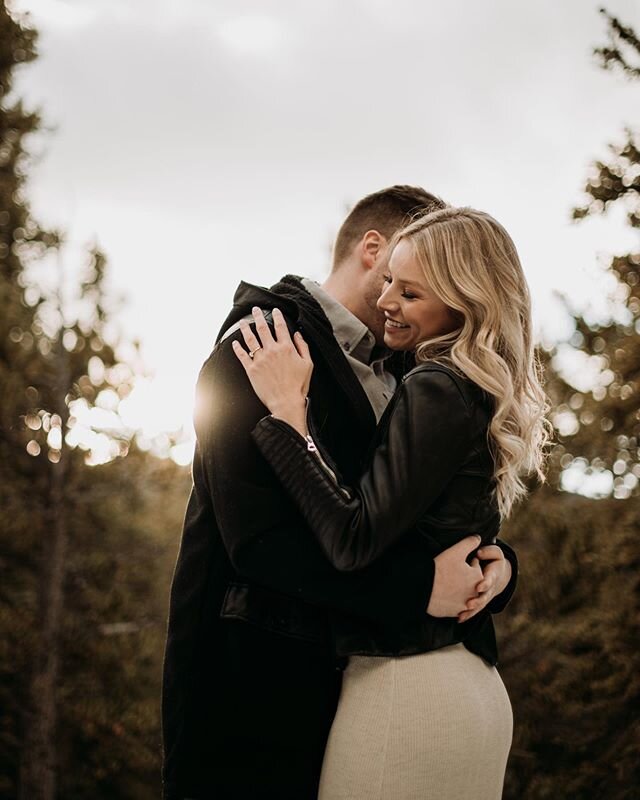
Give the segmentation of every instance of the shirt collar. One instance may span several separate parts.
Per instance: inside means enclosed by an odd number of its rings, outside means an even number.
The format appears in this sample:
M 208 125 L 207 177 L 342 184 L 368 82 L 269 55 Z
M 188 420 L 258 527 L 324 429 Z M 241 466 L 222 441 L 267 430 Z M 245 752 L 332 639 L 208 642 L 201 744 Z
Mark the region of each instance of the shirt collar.
M 302 278 L 303 287 L 311 294 L 321 307 L 329 320 L 335 337 L 343 351 L 350 356 L 367 365 L 373 360 L 382 360 L 390 355 L 390 351 L 383 347 L 377 347 L 374 335 L 365 324 L 321 287 L 317 282 L 307 278 Z

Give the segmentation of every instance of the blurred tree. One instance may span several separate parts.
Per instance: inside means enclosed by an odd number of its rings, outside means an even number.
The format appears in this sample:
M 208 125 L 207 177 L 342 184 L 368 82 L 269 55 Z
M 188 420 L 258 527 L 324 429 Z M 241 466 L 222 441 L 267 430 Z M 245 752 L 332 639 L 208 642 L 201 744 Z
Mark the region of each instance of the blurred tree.
M 575 331 L 569 343 L 558 345 L 547 357 L 547 389 L 551 397 L 558 441 L 550 459 L 550 485 L 537 491 L 509 524 L 505 537 L 517 546 L 524 567 L 521 588 L 508 613 L 498 619 L 503 642 L 501 668 L 512 698 L 516 725 L 504 796 L 516 800 L 596 800 L 624 800 L 637 797 L 640 778 L 640 662 L 637 643 L 640 639 L 640 509 L 637 499 L 640 474 L 640 252 L 614 256 L 608 269 L 612 287 L 609 319 L 597 323 L 574 311 Z M 605 212 L 613 206 L 624 206 L 630 226 L 640 229 L 640 156 L 637 133 L 627 130 L 623 144 L 610 147 L 610 159 L 596 162 L 585 186 L 586 201 L 572 213 L 577 221 Z M 594 51 L 604 68 L 618 69 L 631 79 L 640 78 L 640 42 L 634 32 L 604 11 L 611 43 Z M 603 499 L 573 495 L 562 490 L 570 480 L 589 493 L 597 488 Z
M 620 69 L 628 76 L 632 78 L 640 78 L 640 40 L 633 29 L 625 26 L 605 9 L 601 9 L 601 13 L 607 21 L 609 43 L 605 46 L 595 49 L 594 52 L 604 69 Z
M 12 709 L 16 690 L 23 694 L 25 688 L 18 671 L 29 667 L 22 642 L 35 645 L 33 601 L 33 586 L 27 577 L 35 568 L 33 551 L 20 535 L 27 524 L 26 502 L 33 497 L 34 521 L 45 516 L 44 494 L 48 484 L 40 464 L 31 456 L 41 449 L 36 440 L 31 444 L 31 430 L 42 429 L 42 419 L 37 414 L 27 415 L 45 395 L 51 400 L 49 388 L 43 378 L 45 359 L 34 335 L 36 294 L 26 292 L 26 268 L 30 259 L 40 255 L 50 242 L 31 217 L 23 195 L 26 163 L 23 139 L 38 128 L 39 120 L 36 114 L 27 112 L 19 101 L 10 101 L 14 67 L 35 58 L 35 32 L 13 19 L 4 3 L 0 9 L 0 170 L 0 378 L 3 389 L 0 401 L 0 463 L 2 471 L 0 486 L 3 514 L 3 561 L 12 567 L 11 579 L 2 582 L 2 635 L 3 708 Z M 3 747 L 2 758 L 8 768 L 15 765 L 19 738 L 16 715 L 6 714 L 2 718 L 2 743 L 9 751 Z M 18 424 L 21 414 L 25 424 Z M 2 776 L 11 771 L 3 769 Z
M 588 476 L 607 469 L 613 476 L 614 497 L 637 496 L 640 476 L 640 300 L 640 251 L 612 257 L 609 270 L 615 280 L 611 295 L 611 319 L 603 324 L 588 324 L 582 316 L 574 315 L 576 330 L 571 341 L 573 358 L 584 368 L 593 372 L 592 385 L 587 391 L 578 391 L 562 380 L 554 382 L 558 415 L 568 434 L 564 437 L 573 454 L 557 451 L 563 467 L 573 464 Z M 613 206 L 623 206 L 630 226 L 640 229 L 640 145 L 637 131 L 626 130 L 622 144 L 610 146 L 610 160 L 596 162 L 585 186 L 586 202 L 573 211 L 576 221 L 607 212 Z M 608 23 L 610 45 L 594 50 L 603 67 L 618 70 L 633 79 L 640 79 L 640 42 L 632 29 L 624 26 L 614 17 L 603 11 Z
M 51 800 L 56 797 L 91 798 L 152 798 L 159 793 L 159 694 L 166 597 L 188 485 L 188 471 L 139 450 L 116 414 L 119 401 L 131 391 L 134 370 L 117 357 L 117 338 L 109 332 L 111 312 L 104 287 L 106 262 L 102 252 L 92 247 L 79 277 L 63 274 L 63 238 L 56 232 L 42 230 L 32 218 L 24 191 L 30 159 L 25 140 L 39 129 L 39 117 L 10 95 L 15 68 L 35 58 L 36 35 L 25 16 L 16 16 L 5 1 L 0 6 L 0 385 L 0 508 L 0 562 L 6 574 L 0 585 L 0 798 Z M 111 463 L 95 467 L 94 441 Z M 107 422 L 90 417 L 94 408 Z

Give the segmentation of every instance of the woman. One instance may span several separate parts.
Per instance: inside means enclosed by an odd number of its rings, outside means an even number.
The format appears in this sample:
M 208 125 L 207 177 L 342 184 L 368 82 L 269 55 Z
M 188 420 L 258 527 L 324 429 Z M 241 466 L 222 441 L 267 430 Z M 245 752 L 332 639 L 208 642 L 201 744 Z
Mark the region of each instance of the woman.
M 386 317 L 385 342 L 392 349 L 414 351 L 417 365 L 404 379 L 379 425 L 369 464 L 355 487 L 343 486 L 320 442 L 307 428 L 313 424 L 313 397 L 307 398 L 313 364 L 299 331 L 292 341 L 282 315 L 274 310 L 275 340 L 260 312 L 255 315 L 259 342 L 245 323 L 242 330 L 249 354 L 236 342 L 233 346 L 259 397 L 272 414 L 260 421 L 252 435 L 301 510 L 329 560 L 340 570 L 362 569 L 385 553 L 390 559 L 403 536 L 418 536 L 436 554 L 474 531 L 485 545 L 492 542 L 514 503 L 526 493 L 522 476 L 534 472 L 542 479 L 543 448 L 548 437 L 545 397 L 540 385 L 532 340 L 529 292 L 513 241 L 490 215 L 467 208 L 447 208 L 415 220 L 392 239 L 386 286 L 377 304 Z M 342 650 L 350 655 L 338 709 L 326 751 L 320 787 L 320 800 L 438 798 L 492 800 L 500 797 L 512 734 L 511 705 L 499 675 L 490 613 L 483 611 L 467 621 L 429 616 L 409 630 L 390 630 L 349 637 Z

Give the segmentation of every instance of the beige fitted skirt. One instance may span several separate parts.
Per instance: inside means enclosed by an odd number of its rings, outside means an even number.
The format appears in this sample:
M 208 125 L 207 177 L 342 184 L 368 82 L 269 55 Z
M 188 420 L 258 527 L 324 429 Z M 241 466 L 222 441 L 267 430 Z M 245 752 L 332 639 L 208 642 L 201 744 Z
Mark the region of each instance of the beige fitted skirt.
M 414 656 L 390 658 L 355 656 L 350 658 L 345 674 L 338 710 L 331 731 L 323 763 L 319 800 L 497 800 L 501 798 L 506 765 L 512 739 L 513 719 L 509 698 L 498 671 L 459 643 L 445 648 Z

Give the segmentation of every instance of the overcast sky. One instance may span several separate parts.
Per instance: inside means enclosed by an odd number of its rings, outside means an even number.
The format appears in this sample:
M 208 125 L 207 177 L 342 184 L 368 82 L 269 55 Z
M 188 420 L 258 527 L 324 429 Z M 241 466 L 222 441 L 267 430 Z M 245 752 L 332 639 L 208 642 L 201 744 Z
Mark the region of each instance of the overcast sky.
M 597 262 L 634 241 L 619 217 L 573 225 L 568 221 L 592 159 L 606 156 L 606 142 L 620 140 L 624 125 L 638 126 L 639 87 L 597 67 L 590 51 L 606 39 L 596 0 L 481 0 L 443 3 L 432 0 L 260 0 L 19 0 L 14 7 L 29 11 L 40 34 L 40 60 L 24 68 L 16 89 L 56 129 L 33 145 L 42 156 L 32 171 L 30 195 L 37 218 L 68 230 L 68 264 L 78 263 L 81 244 L 96 238 L 111 260 L 111 287 L 129 299 L 120 319 L 127 334 L 142 341 L 147 364 L 157 375 L 146 396 L 153 405 L 152 424 L 169 429 L 190 421 L 194 381 L 241 278 L 267 285 L 287 271 L 322 278 L 326 271 L 331 241 L 348 206 L 365 194 L 393 183 L 417 183 L 456 204 L 471 204 L 494 214 L 513 235 L 533 290 L 537 328 L 549 339 L 568 335 L 553 291 L 562 290 L 580 305 L 601 302 L 604 287 Z M 632 0 L 610 0 L 607 7 L 625 22 L 640 27 L 640 6 Z

